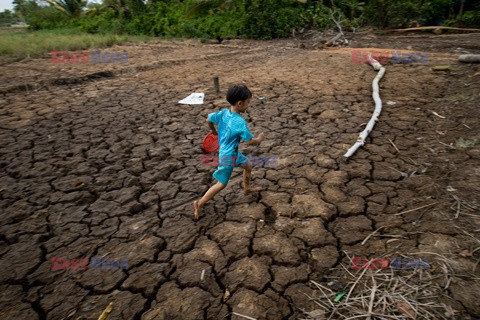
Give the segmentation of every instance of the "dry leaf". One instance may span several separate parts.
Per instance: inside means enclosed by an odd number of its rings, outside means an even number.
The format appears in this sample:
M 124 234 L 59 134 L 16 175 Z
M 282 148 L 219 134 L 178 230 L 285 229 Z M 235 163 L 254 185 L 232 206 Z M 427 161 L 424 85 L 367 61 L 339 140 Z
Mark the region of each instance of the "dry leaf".
M 71 309 L 65 317 L 60 320 L 66 320 L 72 318 L 75 313 L 77 312 L 78 308 L 73 308 L 75 309 Z
M 308 313 L 309 316 L 316 320 L 320 320 L 325 319 L 325 311 L 321 309 L 317 309 Z
M 471 251 L 470 253 L 469 250 L 466 249 L 462 251 L 462 253 L 461 251 L 459 255 L 463 257 L 471 257 L 472 255 Z
M 447 318 L 455 317 L 454 316 L 459 313 L 458 311 L 454 309 L 450 306 L 445 306 L 446 310 L 445 315 Z
M 398 310 L 409 319 L 415 319 L 416 317 L 416 313 L 407 303 L 403 302 L 397 302 L 396 305 Z
M 230 298 L 230 293 L 228 289 L 226 289 L 225 292 L 223 299 L 224 303 L 225 302 Z

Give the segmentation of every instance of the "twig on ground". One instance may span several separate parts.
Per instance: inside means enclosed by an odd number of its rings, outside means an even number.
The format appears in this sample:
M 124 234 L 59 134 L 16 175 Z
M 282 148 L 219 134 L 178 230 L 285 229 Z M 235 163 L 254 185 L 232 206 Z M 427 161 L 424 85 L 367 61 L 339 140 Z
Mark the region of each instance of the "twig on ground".
M 360 280 L 363 276 L 367 270 L 367 268 L 365 268 L 356 281 L 355 281 L 350 290 L 348 293 L 347 298 L 346 296 L 345 302 L 348 302 L 348 300 L 355 287 Z
M 362 242 L 361 244 L 362 246 L 366 243 L 368 239 L 381 229 L 385 227 L 386 226 L 382 226 L 380 227 L 367 236 Z
M 241 314 L 236 312 L 232 312 L 233 315 L 236 315 L 242 317 L 246 319 L 252 320 L 256 320 L 258 319 L 254 318 Z
M 403 211 L 399 213 L 393 214 L 396 215 L 400 215 L 411 212 L 415 211 L 428 207 L 435 205 L 438 202 L 435 202 L 427 205 L 412 209 L 404 211 Z
M 398 153 L 400 153 L 400 151 L 397 147 L 390 138 L 389 140 L 388 138 L 389 143 L 390 142 L 397 152 Z
M 446 119 L 446 117 L 444 116 L 439 115 L 437 112 L 430 110 L 432 113 L 433 114 L 438 117 L 442 119 Z
M 376 289 L 377 289 L 377 285 L 374 277 L 371 275 L 372 280 L 373 284 L 373 286 L 370 297 L 370 301 L 368 309 L 368 315 L 367 319 L 371 320 L 371 317 L 373 309 L 373 305 L 375 297 Z
M 404 177 L 408 177 L 408 174 L 392 167 L 384 164 L 383 163 L 379 163 L 386 167 L 395 171 L 401 174 L 403 178 Z
M 450 144 L 447 144 L 441 141 L 437 138 L 436 140 L 442 145 L 443 145 L 452 149 L 456 149 L 455 147 Z

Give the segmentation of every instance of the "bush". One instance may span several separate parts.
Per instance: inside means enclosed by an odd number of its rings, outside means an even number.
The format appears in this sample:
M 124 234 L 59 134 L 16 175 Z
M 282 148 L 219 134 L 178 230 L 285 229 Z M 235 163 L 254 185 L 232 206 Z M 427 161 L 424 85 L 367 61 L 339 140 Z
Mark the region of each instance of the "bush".
M 142 0 L 121 0 L 122 6 L 107 7 L 103 5 L 97 5 L 80 18 L 70 18 L 51 7 L 38 6 L 35 0 L 22 0 L 21 12 L 33 29 L 48 29 L 62 27 L 78 28 L 89 33 L 116 33 L 139 34 L 166 37 L 225 38 L 245 37 L 259 39 L 269 39 L 289 36 L 293 30 L 308 27 L 323 29 L 335 27 L 330 15 L 332 11 L 341 21 L 345 29 L 362 25 L 373 25 L 380 28 L 394 28 L 410 26 L 413 20 L 429 23 L 438 24 L 454 11 L 453 0 L 365 0 L 364 2 L 355 0 L 331 0 L 327 1 L 311 0 L 180 0 L 147 1 L 145 5 Z M 467 27 L 480 26 L 480 10 L 471 11 L 480 1 L 465 5 L 466 12 L 456 20 L 448 20 L 449 24 Z
M 479 28 L 480 26 L 480 7 L 479 10 L 475 11 L 471 11 L 465 12 L 462 16 L 458 17 L 456 22 L 455 25 L 462 27 Z
M 34 10 L 30 10 L 24 14 L 25 21 L 30 27 L 35 30 L 44 29 L 52 29 L 65 27 L 70 25 L 72 21 L 64 14 L 57 10 L 52 7 L 39 7 Z
M 121 19 L 115 17 L 115 13 L 109 8 L 101 8 L 103 9 L 93 11 L 89 13 L 79 21 L 79 28 L 83 31 L 94 34 L 94 33 L 98 33 L 102 34 L 107 33 L 122 33 L 123 29 L 123 24 L 121 23 Z
M 380 0 L 371 0 L 366 7 L 363 17 L 364 21 L 369 24 L 376 23 L 376 26 L 380 28 L 397 28 L 409 26 L 411 21 L 419 17 L 421 13 L 422 5 L 421 0 L 404 0 L 400 1 Z
M 294 28 L 300 28 L 306 26 L 308 22 L 305 15 L 301 14 L 306 7 L 295 0 L 237 0 L 234 10 L 240 23 L 238 33 L 252 38 L 267 39 L 283 37 L 289 35 Z

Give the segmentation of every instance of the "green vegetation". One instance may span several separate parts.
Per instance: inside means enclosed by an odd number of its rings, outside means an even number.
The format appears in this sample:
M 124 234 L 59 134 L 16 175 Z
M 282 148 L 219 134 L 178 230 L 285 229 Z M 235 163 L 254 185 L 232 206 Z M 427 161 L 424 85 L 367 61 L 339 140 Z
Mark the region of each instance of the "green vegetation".
M 32 31 L 24 30 L 16 32 L 0 32 L 0 62 L 7 62 L 16 61 L 28 58 L 36 58 L 48 56 L 51 51 L 70 51 L 85 50 L 91 48 L 107 47 L 112 45 L 129 41 L 146 41 L 149 37 L 141 36 L 106 34 L 91 34 L 77 30 L 67 29 L 57 29 L 53 30 L 46 30 Z
M 16 13 L 9 10 L 5 10 L 2 12 L 0 12 L 0 26 L 8 26 L 12 24 L 14 24 L 20 21 L 20 18 Z
M 73 28 L 91 33 L 122 33 L 169 37 L 227 38 L 236 37 L 267 39 L 287 36 L 295 29 L 310 28 L 314 27 L 322 29 L 332 26 L 331 13 L 339 17 L 346 28 L 369 25 L 380 28 L 395 28 L 422 25 L 452 25 L 462 27 L 480 27 L 480 0 L 363 0 L 174 0 L 102 0 L 101 4 L 95 3 L 87 4 L 87 0 L 45 0 L 49 5 L 42 4 L 41 0 L 14 0 L 15 8 L 14 12 L 5 12 L 0 17 L 0 22 L 6 23 L 21 18 L 33 29 Z
M 70 17 L 80 17 L 82 13 L 83 8 L 87 6 L 87 1 L 85 0 L 44 0 L 48 3 L 54 8 L 59 11 Z
M 345 27 L 357 27 L 363 25 L 369 25 L 380 28 L 396 28 L 417 25 L 440 25 L 445 24 L 463 27 L 480 27 L 480 0 L 368 0 L 362 1 L 350 0 L 172 0 L 102 0 L 101 4 L 87 4 L 86 0 L 46 0 L 50 5 L 46 6 L 41 4 L 40 0 L 14 0 L 15 6 L 14 15 L 23 19 L 34 29 L 49 29 L 61 27 L 77 28 L 92 33 L 108 32 L 183 37 L 234 37 L 267 38 L 283 37 L 291 33 L 292 29 L 300 29 L 306 27 L 324 28 L 333 25 L 329 15 L 332 11 L 341 16 Z M 3 21 L 15 19 L 10 12 L 4 14 Z
M 97 45 L 106 45 L 123 41 L 127 35 L 138 35 L 164 37 L 189 37 L 208 39 L 242 38 L 269 39 L 289 36 L 293 31 L 308 28 L 316 28 L 321 29 L 333 27 L 332 14 L 341 21 L 345 30 L 352 30 L 360 26 L 371 26 L 379 28 L 396 28 L 423 25 L 448 25 L 462 27 L 480 27 L 480 0 L 366 0 L 362 1 L 350 0 L 104 0 L 100 3 L 87 3 L 87 0 L 14 0 L 15 7 L 13 12 L 6 10 L 0 14 L 0 25 L 6 25 L 24 21 L 33 30 L 45 30 L 35 36 L 27 32 L 9 35 L 4 33 L 0 41 L 1 53 L 13 56 L 17 59 L 29 56 L 37 56 L 48 50 L 75 50 Z M 120 34 L 125 36 L 119 37 L 111 34 Z M 59 37 L 53 40 L 52 35 Z
M 478 135 L 470 139 L 466 139 L 460 138 L 456 141 L 455 146 L 461 148 L 467 148 L 474 147 L 480 145 L 480 135 Z

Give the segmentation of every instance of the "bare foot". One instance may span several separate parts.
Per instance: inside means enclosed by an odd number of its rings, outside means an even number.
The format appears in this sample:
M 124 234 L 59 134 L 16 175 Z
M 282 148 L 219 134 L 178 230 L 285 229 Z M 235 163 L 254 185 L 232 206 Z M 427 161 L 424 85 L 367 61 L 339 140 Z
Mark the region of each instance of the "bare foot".
M 256 188 L 252 188 L 245 190 L 244 189 L 244 194 L 247 195 L 251 194 L 252 193 L 257 193 L 262 191 L 264 190 L 260 187 L 254 187 Z
M 199 217 L 199 213 L 201 209 L 198 204 L 198 200 L 196 200 L 196 202 L 195 200 L 193 204 L 194 206 L 194 220 L 197 221 Z

